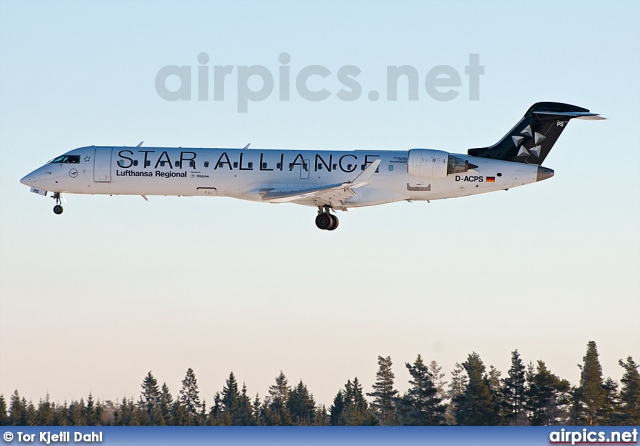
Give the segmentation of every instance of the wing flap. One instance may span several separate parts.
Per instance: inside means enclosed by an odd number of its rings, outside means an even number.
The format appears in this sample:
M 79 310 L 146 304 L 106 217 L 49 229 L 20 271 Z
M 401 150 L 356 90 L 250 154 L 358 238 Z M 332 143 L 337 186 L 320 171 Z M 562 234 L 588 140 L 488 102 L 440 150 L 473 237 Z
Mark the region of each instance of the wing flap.
M 344 184 L 340 183 L 328 185 L 318 187 L 295 190 L 292 189 L 288 190 L 283 190 L 271 189 L 262 195 L 262 199 L 266 201 L 277 202 L 286 202 L 301 199 L 310 198 L 320 193 L 342 188 Z
M 272 189 L 268 190 L 261 194 L 264 201 L 276 203 L 313 200 L 316 205 L 320 205 L 331 206 L 337 208 L 344 208 L 344 202 L 353 197 L 355 193 L 352 189 L 364 186 L 372 181 L 373 175 L 381 163 L 381 160 L 375 160 L 362 172 L 351 181 L 301 189 L 290 189 L 284 190 Z

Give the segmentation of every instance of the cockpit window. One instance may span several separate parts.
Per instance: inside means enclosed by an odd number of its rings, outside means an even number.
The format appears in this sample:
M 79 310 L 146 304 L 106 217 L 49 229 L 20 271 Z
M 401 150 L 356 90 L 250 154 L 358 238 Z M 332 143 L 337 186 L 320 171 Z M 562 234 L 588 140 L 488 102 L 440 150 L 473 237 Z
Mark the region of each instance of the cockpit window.
M 55 158 L 49 163 L 65 163 L 76 164 L 80 163 L 80 156 L 78 155 L 62 155 L 60 156 Z

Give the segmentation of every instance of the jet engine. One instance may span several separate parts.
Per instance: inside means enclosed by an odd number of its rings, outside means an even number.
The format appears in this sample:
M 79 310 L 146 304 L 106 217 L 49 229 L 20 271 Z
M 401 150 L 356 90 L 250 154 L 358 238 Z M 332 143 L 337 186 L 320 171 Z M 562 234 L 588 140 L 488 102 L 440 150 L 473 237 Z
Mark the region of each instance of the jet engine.
M 448 175 L 466 172 L 470 169 L 477 168 L 478 166 L 471 164 L 467 161 L 443 151 L 431 149 L 412 149 L 409 151 L 408 164 L 408 172 L 410 175 L 435 178 L 443 178 Z

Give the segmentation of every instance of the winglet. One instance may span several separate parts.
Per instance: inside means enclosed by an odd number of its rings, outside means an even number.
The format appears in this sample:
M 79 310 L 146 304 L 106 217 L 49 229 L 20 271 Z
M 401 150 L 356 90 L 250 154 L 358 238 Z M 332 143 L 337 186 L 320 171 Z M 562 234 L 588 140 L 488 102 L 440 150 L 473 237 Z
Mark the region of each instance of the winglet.
M 351 187 L 355 188 L 366 185 L 370 182 L 373 175 L 379 166 L 382 160 L 378 159 L 374 161 L 361 173 L 351 182 Z

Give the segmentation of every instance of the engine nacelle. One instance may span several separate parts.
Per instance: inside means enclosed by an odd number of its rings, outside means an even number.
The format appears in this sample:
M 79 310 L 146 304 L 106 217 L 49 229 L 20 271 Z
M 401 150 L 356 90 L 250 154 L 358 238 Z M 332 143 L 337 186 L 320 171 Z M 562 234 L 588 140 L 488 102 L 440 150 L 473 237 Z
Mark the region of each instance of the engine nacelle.
M 431 149 L 412 149 L 409 151 L 408 164 L 408 172 L 410 175 L 434 178 L 443 178 L 450 174 L 467 172 L 471 168 L 478 167 L 473 165 L 469 165 L 468 161 L 462 159 L 443 151 Z

